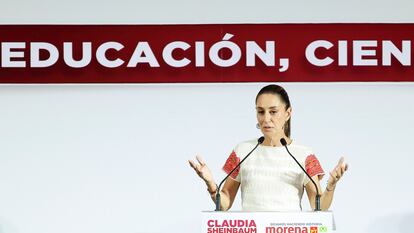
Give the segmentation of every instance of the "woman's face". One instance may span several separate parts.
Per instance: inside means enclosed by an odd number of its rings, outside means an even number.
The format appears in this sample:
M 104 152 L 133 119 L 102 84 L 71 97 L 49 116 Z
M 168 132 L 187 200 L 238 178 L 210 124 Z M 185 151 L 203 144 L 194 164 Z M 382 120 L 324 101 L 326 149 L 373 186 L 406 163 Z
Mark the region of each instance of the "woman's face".
M 291 108 L 286 109 L 286 105 L 282 101 L 278 95 L 270 94 L 261 94 L 257 99 L 256 106 L 257 118 L 260 128 L 262 132 L 265 137 L 272 138 L 276 136 L 285 136 L 283 128 L 285 124 L 289 119 L 291 115 Z

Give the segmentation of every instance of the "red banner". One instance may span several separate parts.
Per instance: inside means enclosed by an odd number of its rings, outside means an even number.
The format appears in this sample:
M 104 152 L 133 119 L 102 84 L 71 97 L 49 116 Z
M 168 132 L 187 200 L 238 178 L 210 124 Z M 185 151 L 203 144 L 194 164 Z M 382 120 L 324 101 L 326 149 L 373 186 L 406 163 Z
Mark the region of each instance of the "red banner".
M 411 42 L 414 38 L 414 24 L 229 24 L 224 25 L 0 25 L 0 83 L 177 83 L 210 82 L 331 82 L 414 81 L 414 72 L 411 62 L 412 49 Z

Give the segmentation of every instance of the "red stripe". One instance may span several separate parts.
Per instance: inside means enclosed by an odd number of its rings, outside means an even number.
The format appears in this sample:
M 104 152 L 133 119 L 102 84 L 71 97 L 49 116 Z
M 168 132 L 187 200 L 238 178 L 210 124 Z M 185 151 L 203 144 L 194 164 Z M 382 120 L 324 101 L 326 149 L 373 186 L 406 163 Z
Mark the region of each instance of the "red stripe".
M 49 42 L 58 49 L 59 57 L 57 63 L 47 68 L 0 68 L 0 83 L 186 83 L 209 82 L 339 82 L 414 81 L 414 69 L 410 66 L 404 66 L 393 57 L 391 66 L 382 65 L 382 40 L 390 40 L 401 50 L 402 40 L 414 40 L 414 24 L 255 24 L 251 25 L 227 24 L 225 25 L 0 25 L 0 43 L 9 42 L 24 42 L 25 46 L 23 59 L 17 58 L 11 60 L 24 60 L 30 66 L 30 42 Z M 227 32 L 234 35 L 229 41 L 236 43 L 241 48 L 241 58 L 235 65 L 228 67 L 217 66 L 209 58 L 209 49 L 223 38 Z M 266 41 L 275 41 L 276 66 L 272 67 L 267 66 L 260 60 L 256 58 L 256 67 L 246 67 L 246 41 L 255 41 L 261 48 L 265 48 Z M 68 66 L 63 59 L 63 42 L 73 42 L 74 55 L 78 60 L 81 56 L 81 42 L 92 42 L 92 60 L 85 68 L 73 68 Z M 378 46 L 371 48 L 376 54 L 375 56 L 364 56 L 364 59 L 377 59 L 378 66 L 352 66 L 353 42 L 357 40 L 370 40 L 378 42 Z M 136 67 L 126 67 L 138 42 L 148 42 L 161 67 L 151 67 L 147 64 L 140 64 Z M 305 56 L 306 47 L 315 40 L 329 40 L 334 46 L 330 49 L 318 49 L 316 55 L 321 58 L 328 56 L 334 58 L 334 63 L 325 67 L 318 67 L 309 63 Z M 102 44 L 111 41 L 119 42 L 125 47 L 119 51 L 109 50 L 107 56 L 111 59 L 119 58 L 125 61 L 122 66 L 115 68 L 104 67 L 96 60 L 96 50 Z M 187 50 L 176 49 L 172 55 L 177 59 L 187 58 L 192 62 L 187 66 L 178 68 L 168 65 L 163 58 L 162 53 L 166 45 L 175 41 L 182 41 L 192 46 Z M 338 40 L 348 41 L 348 66 L 338 66 Z M 205 67 L 195 66 L 195 45 L 196 41 L 203 41 L 205 45 Z M 279 58 L 289 58 L 289 69 L 285 72 L 279 72 Z M 231 55 L 230 50 L 225 49 L 220 51 L 223 60 Z M 41 53 L 41 58 L 46 59 L 48 54 Z M 2 56 L 0 60 L 8 60 Z

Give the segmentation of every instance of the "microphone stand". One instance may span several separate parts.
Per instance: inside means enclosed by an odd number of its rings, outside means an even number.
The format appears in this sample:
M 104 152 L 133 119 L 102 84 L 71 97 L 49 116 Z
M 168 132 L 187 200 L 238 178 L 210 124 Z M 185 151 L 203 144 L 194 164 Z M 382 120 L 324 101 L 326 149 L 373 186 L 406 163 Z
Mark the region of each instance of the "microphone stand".
M 306 171 L 300 164 L 296 159 L 290 152 L 287 146 L 287 143 L 285 139 L 283 138 L 280 139 L 281 144 L 285 147 L 290 156 L 292 157 L 302 170 L 308 177 L 310 180 L 314 185 L 316 189 L 317 195 L 316 193 L 315 206 L 315 211 L 321 211 L 320 204 L 320 200 L 321 196 L 319 192 L 318 188 L 316 184 L 310 176 Z
M 258 140 L 258 142 L 254 148 L 243 158 L 236 167 L 232 169 L 229 173 L 220 183 L 217 189 L 216 194 L 216 198 L 215 203 L 216 207 L 215 211 L 220 211 L 220 201 L 221 197 L 220 196 L 220 189 L 225 180 L 239 167 L 262 142 L 263 144 L 264 138 L 265 137 L 260 137 Z

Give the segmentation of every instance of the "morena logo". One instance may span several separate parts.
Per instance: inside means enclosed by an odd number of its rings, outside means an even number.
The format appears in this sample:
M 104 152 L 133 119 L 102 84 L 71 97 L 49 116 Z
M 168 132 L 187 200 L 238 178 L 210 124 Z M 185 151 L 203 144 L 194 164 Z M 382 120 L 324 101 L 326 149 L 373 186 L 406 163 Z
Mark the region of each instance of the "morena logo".
M 320 231 L 318 227 L 315 226 L 307 227 L 304 226 L 302 227 L 282 226 L 284 227 L 266 227 L 266 233 L 320 233 L 327 232 L 326 227 L 321 227 L 321 229 Z

